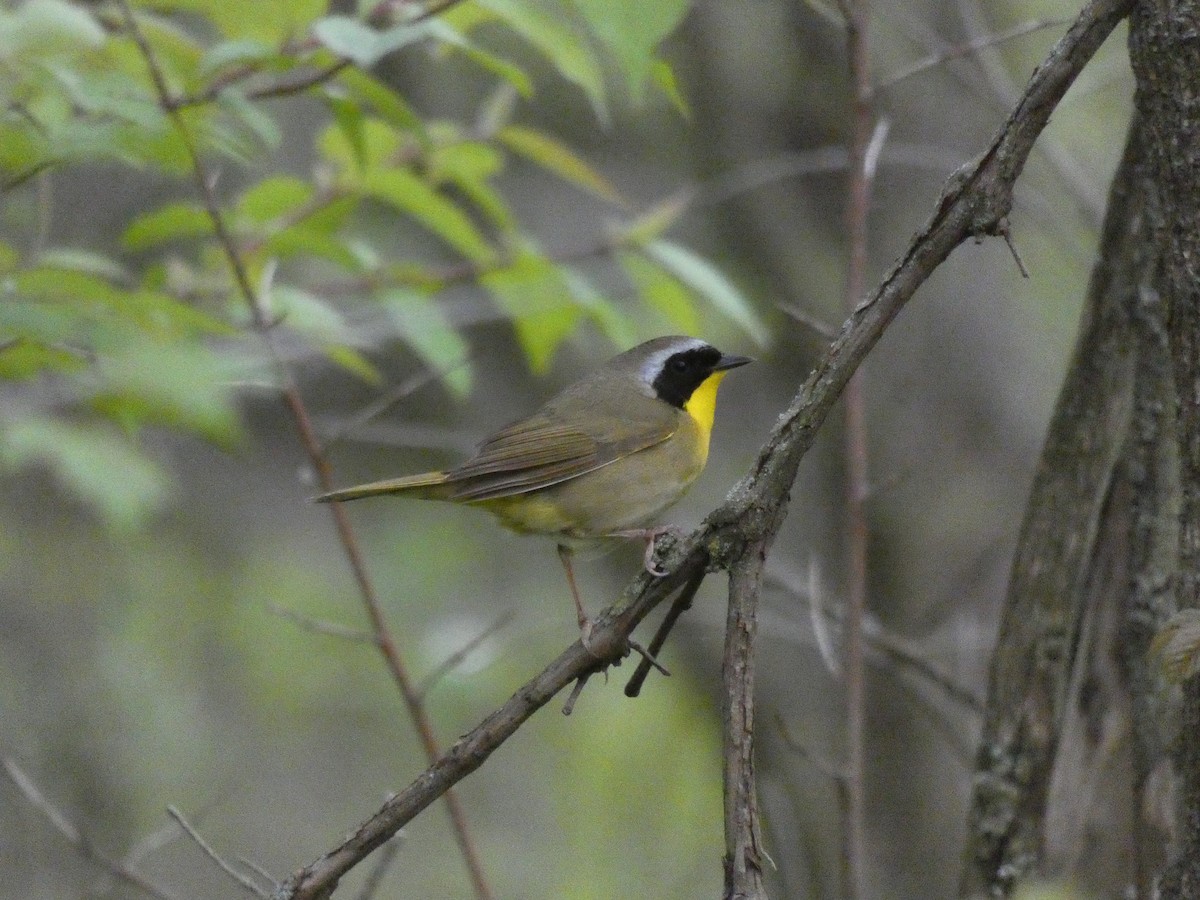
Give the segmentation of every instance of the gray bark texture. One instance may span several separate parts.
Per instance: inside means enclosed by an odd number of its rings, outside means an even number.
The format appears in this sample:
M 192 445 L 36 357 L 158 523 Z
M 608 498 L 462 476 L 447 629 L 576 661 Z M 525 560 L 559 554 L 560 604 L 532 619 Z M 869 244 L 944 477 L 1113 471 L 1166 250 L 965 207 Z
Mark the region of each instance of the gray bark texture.
M 1193 682 L 1180 693 L 1164 683 L 1147 647 L 1173 610 L 1200 604 L 1200 3 L 1149 0 L 1135 4 L 1130 21 L 1130 56 L 1138 87 L 1124 158 L 1114 178 L 1097 262 L 1088 291 L 1077 347 L 1050 426 L 1021 532 L 992 665 L 988 707 L 976 768 L 962 895 L 1003 897 L 1028 876 L 1067 877 L 1106 896 L 1200 898 L 1200 688 Z

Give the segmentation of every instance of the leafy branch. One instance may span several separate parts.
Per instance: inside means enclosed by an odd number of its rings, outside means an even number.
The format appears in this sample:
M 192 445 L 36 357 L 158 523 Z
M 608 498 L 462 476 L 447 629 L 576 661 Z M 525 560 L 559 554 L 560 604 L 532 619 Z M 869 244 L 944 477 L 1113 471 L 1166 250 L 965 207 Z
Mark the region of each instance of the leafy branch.
M 254 327 L 275 362 L 283 400 L 292 416 L 300 442 L 314 469 L 322 490 L 334 489 L 333 466 L 324 452 L 297 384 L 274 346 L 270 320 L 252 283 L 245 263 L 218 202 L 214 184 L 181 111 L 170 104 L 171 93 L 159 61 L 141 29 L 128 0 L 119 0 L 126 27 L 142 54 L 163 108 L 167 110 L 188 152 L 195 181 L 216 236 L 235 279 L 239 293 L 249 309 Z M 428 759 L 435 760 L 442 754 L 419 687 L 413 680 L 389 628 L 354 531 L 344 510 L 336 503 L 329 508 L 343 551 L 351 568 L 380 652 L 399 690 Z M 467 825 L 466 815 L 456 795 L 448 790 L 443 796 L 459 846 L 469 872 L 475 896 L 483 900 L 492 896 Z

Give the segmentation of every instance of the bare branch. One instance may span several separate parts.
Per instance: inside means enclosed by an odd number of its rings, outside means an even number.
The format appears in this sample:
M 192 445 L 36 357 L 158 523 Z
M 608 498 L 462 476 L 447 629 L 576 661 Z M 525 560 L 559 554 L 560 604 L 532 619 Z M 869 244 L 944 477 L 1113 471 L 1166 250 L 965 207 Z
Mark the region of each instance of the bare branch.
M 356 900 L 372 900 L 379 889 L 388 870 L 391 866 L 402 844 L 403 834 L 398 834 L 382 846 L 378 859 L 365 880 Z
M 327 437 L 322 445 L 322 452 L 327 453 L 356 430 L 389 411 L 422 388 L 443 378 L 471 362 L 470 354 L 441 368 L 424 370 L 407 378 L 351 416 Z
M 167 813 L 174 820 L 202 851 L 207 856 L 214 862 L 245 891 L 259 897 L 265 897 L 269 896 L 268 892 L 243 873 L 239 871 L 221 857 L 204 839 L 176 807 L 168 806 Z
M 679 617 L 691 607 L 693 599 L 703 580 L 705 573 L 698 570 L 683 587 L 672 604 L 650 643 L 648 650 L 649 655 L 657 656 Z M 633 698 L 639 696 L 641 688 L 652 667 L 651 662 L 644 656 L 626 686 L 624 692 L 627 697 Z
M 763 878 L 764 854 L 755 769 L 754 733 L 755 695 L 755 644 L 757 629 L 757 606 L 761 589 L 763 568 L 771 536 L 765 537 L 747 547 L 730 568 L 728 609 L 722 670 L 722 722 L 724 769 L 725 897 L 749 900 L 766 900 Z
M 368 631 L 346 627 L 338 623 L 314 618 L 294 610 L 270 602 L 267 606 L 268 612 L 288 620 L 302 629 L 315 633 L 338 638 L 358 643 L 377 643 L 376 635 Z
M 891 88 L 909 78 L 959 58 L 978 53 L 982 49 L 998 46 L 1011 40 L 1050 28 L 1065 26 L 1069 20 L 1061 19 L 1034 19 L 993 34 L 978 37 L 965 43 L 952 46 L 940 52 L 931 54 L 893 73 L 877 83 L 876 90 L 881 91 Z
M 135 871 L 129 863 L 114 859 L 96 848 L 78 829 L 72 822 L 45 797 L 32 779 L 10 757 L 2 760 L 6 774 L 30 804 L 48 820 L 84 858 L 100 865 L 115 878 L 158 900 L 178 900 L 175 895 L 155 884 Z
M 510 624 L 515 616 L 514 610 L 507 610 L 489 625 L 446 658 L 418 684 L 417 691 L 422 697 L 426 697 L 432 688 L 450 672 L 462 664 L 466 657 L 488 639 Z

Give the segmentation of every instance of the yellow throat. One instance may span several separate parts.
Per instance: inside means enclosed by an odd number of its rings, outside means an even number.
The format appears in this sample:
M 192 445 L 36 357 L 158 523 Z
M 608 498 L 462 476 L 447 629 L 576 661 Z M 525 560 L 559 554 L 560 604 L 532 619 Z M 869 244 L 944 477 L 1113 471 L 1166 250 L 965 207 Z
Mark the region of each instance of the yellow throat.
M 698 426 L 701 438 L 699 456 L 706 460 L 710 436 L 714 420 L 718 386 L 727 373 L 723 371 L 717 371 L 712 374 L 694 390 L 684 406 L 684 410 L 688 413 Z

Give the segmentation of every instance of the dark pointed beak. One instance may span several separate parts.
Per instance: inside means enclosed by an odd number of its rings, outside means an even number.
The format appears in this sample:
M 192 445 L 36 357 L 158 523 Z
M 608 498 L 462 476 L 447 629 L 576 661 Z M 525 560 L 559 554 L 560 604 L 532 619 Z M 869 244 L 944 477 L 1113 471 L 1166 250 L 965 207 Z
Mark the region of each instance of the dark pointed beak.
M 737 355 L 723 354 L 716 364 L 713 368 L 714 371 L 722 371 L 731 369 L 745 365 L 754 361 L 751 357 Z

